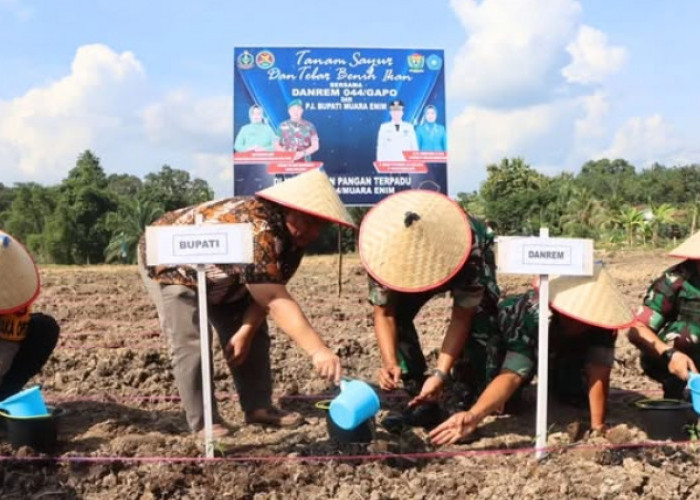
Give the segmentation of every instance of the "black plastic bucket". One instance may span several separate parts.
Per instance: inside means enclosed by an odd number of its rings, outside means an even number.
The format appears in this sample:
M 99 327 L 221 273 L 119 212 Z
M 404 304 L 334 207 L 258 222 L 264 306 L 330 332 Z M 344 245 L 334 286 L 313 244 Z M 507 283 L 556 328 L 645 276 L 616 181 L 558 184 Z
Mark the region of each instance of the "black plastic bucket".
M 366 420 L 353 429 L 347 430 L 340 427 L 333 421 L 328 410 L 329 401 L 320 401 L 316 404 L 316 408 L 326 411 L 326 421 L 327 431 L 330 439 L 340 443 L 369 443 L 373 441 L 375 433 L 375 423 L 373 417 Z
M 58 421 L 63 412 L 60 408 L 48 407 L 49 413 L 46 415 L 34 417 L 13 417 L 2 412 L 7 439 L 15 450 L 23 446 L 28 446 L 39 452 L 50 453 L 56 450 L 58 429 Z
M 691 403 L 686 401 L 674 399 L 644 399 L 634 403 L 634 405 L 640 412 L 644 428 L 649 438 L 655 440 L 666 440 L 683 441 L 691 439 L 687 428 L 697 420 L 697 416 L 693 410 Z

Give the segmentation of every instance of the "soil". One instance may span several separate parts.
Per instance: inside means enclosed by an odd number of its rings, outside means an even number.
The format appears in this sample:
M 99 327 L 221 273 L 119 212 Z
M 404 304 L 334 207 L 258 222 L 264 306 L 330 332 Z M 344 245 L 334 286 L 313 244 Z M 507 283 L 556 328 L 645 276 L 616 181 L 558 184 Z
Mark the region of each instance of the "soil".
M 167 347 L 159 332 L 156 313 L 141 284 L 134 266 L 97 267 L 42 267 L 43 288 L 35 310 L 54 315 L 63 328 L 59 345 L 36 382 L 41 383 L 46 399 L 64 412 L 59 418 L 59 447 L 51 457 L 25 447 L 15 450 L 0 437 L 0 488 L 3 499 L 85 498 L 90 499 L 226 498 L 245 499 L 442 499 L 484 498 L 555 499 L 567 498 L 626 499 L 700 499 L 696 443 L 649 445 L 650 417 L 630 403 L 647 396 L 660 397 L 659 385 L 641 375 L 637 352 L 622 334 L 618 339 L 608 420 L 611 429 L 605 438 L 586 433 L 587 411 L 549 403 L 549 445 L 555 447 L 543 461 L 536 460 L 533 453 L 535 418 L 535 386 L 528 387 L 518 414 L 488 418 L 468 443 L 440 449 L 430 446 L 422 429 L 411 429 L 396 437 L 379 428 L 372 444 L 338 444 L 328 439 L 324 412 L 313 405 L 332 389 L 314 376 L 307 358 L 272 326 L 272 356 L 278 405 L 304 413 L 306 424 L 291 431 L 245 426 L 219 346 L 214 347 L 215 372 L 213 377 L 222 414 L 236 428 L 233 437 L 217 445 L 220 461 L 202 462 L 203 442 L 187 432 L 170 368 Z M 337 284 L 338 257 L 307 257 L 289 287 L 313 324 L 342 358 L 348 376 L 373 380 L 378 361 L 368 303 L 366 277 L 356 256 L 344 256 L 341 296 Z M 638 305 L 648 283 L 673 261 L 658 251 L 600 253 L 631 306 Z M 434 360 L 449 318 L 450 298 L 437 296 L 421 312 L 417 321 L 425 352 Z M 504 295 L 525 290 L 530 278 L 523 276 L 499 276 Z M 401 394 L 383 395 L 383 412 L 400 409 L 406 400 Z

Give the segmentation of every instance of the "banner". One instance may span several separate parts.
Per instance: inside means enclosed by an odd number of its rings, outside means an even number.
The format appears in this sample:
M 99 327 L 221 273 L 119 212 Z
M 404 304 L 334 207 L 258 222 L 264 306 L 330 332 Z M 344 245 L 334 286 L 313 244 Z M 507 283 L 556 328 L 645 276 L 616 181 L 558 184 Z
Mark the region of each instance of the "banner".
M 445 118 L 444 54 L 442 50 L 417 49 L 289 48 L 244 47 L 234 49 L 234 155 L 234 196 L 245 196 L 309 169 L 322 167 L 329 176 L 344 203 L 351 205 L 372 205 L 388 195 L 407 189 L 428 189 L 447 194 L 447 152 Z

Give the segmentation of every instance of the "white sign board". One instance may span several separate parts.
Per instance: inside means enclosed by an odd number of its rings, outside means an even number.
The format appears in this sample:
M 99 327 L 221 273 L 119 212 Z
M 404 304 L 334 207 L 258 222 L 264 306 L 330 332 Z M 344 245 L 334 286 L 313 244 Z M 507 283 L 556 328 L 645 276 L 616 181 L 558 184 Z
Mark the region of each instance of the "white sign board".
M 589 239 L 518 237 L 499 237 L 497 244 L 497 268 L 499 273 L 509 273 L 514 274 L 588 276 L 593 275 L 593 240 Z
M 146 231 L 146 247 L 147 251 L 146 260 L 147 265 L 213 264 L 248 263 L 253 263 L 253 237 L 252 224 L 246 223 L 236 224 L 186 225 L 180 226 L 147 226 Z

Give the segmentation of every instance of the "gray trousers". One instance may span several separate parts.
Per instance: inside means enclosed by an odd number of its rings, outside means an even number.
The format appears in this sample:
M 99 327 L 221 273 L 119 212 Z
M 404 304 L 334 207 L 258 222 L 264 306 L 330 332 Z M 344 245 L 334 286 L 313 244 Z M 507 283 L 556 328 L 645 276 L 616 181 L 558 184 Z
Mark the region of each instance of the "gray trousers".
M 189 427 L 193 432 L 203 428 L 204 422 L 200 340 L 197 290 L 187 286 L 161 284 L 149 278 L 145 267 L 139 263 L 139 271 L 150 297 L 156 306 L 162 330 L 169 342 L 173 372 Z M 271 406 L 272 382 L 269 353 L 270 343 L 267 325 L 264 321 L 254 335 L 248 356 L 244 363 L 237 367 L 229 366 L 243 411 L 247 412 Z M 247 297 L 234 303 L 208 306 L 209 325 L 216 330 L 221 347 L 225 346 L 240 326 L 246 309 L 252 298 Z M 220 421 L 215 398 L 211 394 L 214 422 Z

